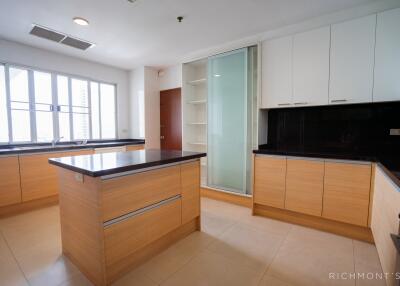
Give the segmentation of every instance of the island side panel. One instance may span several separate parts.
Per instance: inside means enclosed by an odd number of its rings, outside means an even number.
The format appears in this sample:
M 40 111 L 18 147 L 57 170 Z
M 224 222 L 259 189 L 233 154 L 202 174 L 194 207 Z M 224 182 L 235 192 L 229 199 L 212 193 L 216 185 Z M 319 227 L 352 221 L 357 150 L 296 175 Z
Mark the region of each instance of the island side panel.
M 67 256 L 95 285 L 106 285 L 103 228 L 100 204 L 100 184 L 99 179 L 86 176 L 61 168 L 57 168 L 59 179 L 59 194 L 60 216 L 63 254 Z
M 197 229 L 200 230 L 200 160 L 196 160 L 198 161 L 182 164 L 181 167 L 181 175 L 182 197 L 182 224 L 187 223 L 194 219 L 198 220 L 197 221 Z

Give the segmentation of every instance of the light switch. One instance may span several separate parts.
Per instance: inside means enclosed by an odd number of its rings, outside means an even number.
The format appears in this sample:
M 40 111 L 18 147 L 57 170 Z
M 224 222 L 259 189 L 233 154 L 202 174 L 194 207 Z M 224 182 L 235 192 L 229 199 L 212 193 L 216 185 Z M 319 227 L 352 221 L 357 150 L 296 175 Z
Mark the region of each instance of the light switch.
M 75 173 L 75 180 L 82 183 L 84 182 L 84 178 L 83 174 L 77 173 Z

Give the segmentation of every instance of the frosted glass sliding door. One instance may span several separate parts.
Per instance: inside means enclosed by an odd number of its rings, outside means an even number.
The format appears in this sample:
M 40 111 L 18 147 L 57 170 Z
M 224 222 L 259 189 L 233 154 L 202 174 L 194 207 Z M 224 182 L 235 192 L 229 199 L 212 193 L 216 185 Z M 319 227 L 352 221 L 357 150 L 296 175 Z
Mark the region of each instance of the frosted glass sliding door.
M 246 168 L 247 144 L 247 49 L 242 49 L 209 58 L 208 69 L 208 137 L 208 165 L 208 186 L 220 189 L 242 193 L 246 193 Z

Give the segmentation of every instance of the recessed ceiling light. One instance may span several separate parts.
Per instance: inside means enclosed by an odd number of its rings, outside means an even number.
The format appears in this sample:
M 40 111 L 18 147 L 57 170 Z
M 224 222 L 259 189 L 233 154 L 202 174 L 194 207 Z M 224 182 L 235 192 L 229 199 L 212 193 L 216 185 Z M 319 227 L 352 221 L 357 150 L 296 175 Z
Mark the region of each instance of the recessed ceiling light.
M 74 23 L 82 26 L 87 26 L 89 25 L 89 21 L 83 18 L 79 17 L 74 17 L 73 20 Z

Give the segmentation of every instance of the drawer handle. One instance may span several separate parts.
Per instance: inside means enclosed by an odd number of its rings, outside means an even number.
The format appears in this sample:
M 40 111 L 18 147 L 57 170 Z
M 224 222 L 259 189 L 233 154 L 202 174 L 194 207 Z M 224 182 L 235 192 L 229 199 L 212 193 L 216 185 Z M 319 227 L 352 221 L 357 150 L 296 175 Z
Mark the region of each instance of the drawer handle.
M 307 102 L 297 102 L 293 104 L 297 105 L 305 105 L 309 103 Z
M 173 197 L 164 200 L 154 204 L 147 206 L 143 208 L 126 214 L 121 216 L 114 219 L 109 220 L 103 223 L 103 227 L 105 227 L 105 228 L 120 222 L 126 220 L 157 208 L 175 201 L 181 199 L 181 195 L 180 194 Z
M 337 99 L 335 100 L 331 100 L 332 103 L 342 102 L 346 102 L 348 100 L 344 99 Z
M 278 106 L 288 106 L 292 104 L 289 103 L 278 103 Z

